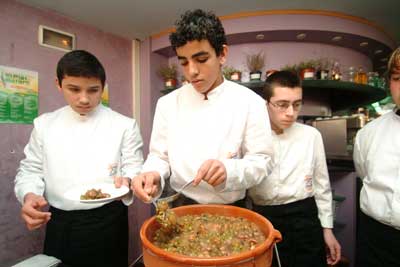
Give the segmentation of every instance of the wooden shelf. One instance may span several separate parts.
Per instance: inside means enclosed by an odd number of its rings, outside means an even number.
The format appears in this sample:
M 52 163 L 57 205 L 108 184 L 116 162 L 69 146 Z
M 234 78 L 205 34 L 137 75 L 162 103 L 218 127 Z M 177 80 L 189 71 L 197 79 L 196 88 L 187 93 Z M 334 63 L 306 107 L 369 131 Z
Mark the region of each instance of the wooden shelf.
M 326 96 L 329 100 L 330 106 L 333 112 L 346 109 L 367 105 L 384 99 L 387 95 L 386 91 L 384 89 L 367 85 L 350 82 L 329 80 L 303 80 L 303 87 L 305 98 L 307 97 L 307 93 L 312 91 L 315 94 Z M 264 84 L 264 81 L 258 81 L 254 82 L 239 83 L 253 90 L 261 96 Z

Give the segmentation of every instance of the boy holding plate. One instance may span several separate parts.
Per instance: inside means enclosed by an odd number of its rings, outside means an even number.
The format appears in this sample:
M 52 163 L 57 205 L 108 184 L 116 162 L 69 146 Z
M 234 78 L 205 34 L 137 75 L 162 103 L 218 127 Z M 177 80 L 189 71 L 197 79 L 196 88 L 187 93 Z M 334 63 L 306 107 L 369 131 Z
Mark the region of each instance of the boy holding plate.
M 58 62 L 56 84 L 60 92 L 64 95 L 67 105 L 53 112 L 44 114 L 35 119 L 34 126 L 29 142 L 24 150 L 25 158 L 21 162 L 15 181 L 15 194 L 22 205 L 21 216 L 30 231 L 47 225 L 44 247 L 44 254 L 58 258 L 65 264 L 73 266 L 127 266 L 128 256 L 128 221 L 127 204 L 132 203 L 132 194 L 119 201 L 108 201 L 92 203 L 81 203 L 78 196 L 76 200 L 67 199 L 63 194 L 80 186 L 107 182 L 114 183 L 116 187 L 129 186 L 129 180 L 140 172 L 143 160 L 142 151 L 142 140 L 136 120 L 124 116 L 100 104 L 106 78 L 105 71 L 102 65 L 94 55 L 82 50 L 75 50 L 64 55 Z M 49 211 L 43 211 L 46 205 L 50 206 Z

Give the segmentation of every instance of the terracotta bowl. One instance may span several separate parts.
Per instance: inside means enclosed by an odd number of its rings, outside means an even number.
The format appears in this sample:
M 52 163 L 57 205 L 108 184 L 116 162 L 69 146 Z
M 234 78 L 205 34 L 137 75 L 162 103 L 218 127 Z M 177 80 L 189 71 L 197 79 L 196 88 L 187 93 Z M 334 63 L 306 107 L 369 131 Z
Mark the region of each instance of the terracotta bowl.
M 205 213 L 222 215 L 227 216 L 241 217 L 245 218 L 259 226 L 267 238 L 263 243 L 259 245 L 253 250 L 229 256 L 205 258 L 186 256 L 165 251 L 154 245 L 151 241 L 154 235 L 155 231 L 159 228 L 159 224 L 155 221 L 155 216 L 145 221 L 140 230 L 140 236 L 142 243 L 144 263 L 146 267 L 182 267 L 205 266 L 218 266 L 263 267 L 271 266 L 274 244 L 282 239 L 280 232 L 274 229 L 271 223 L 264 217 L 250 210 L 228 205 L 190 205 L 172 209 L 178 216 L 182 216 L 191 214 L 194 215 Z

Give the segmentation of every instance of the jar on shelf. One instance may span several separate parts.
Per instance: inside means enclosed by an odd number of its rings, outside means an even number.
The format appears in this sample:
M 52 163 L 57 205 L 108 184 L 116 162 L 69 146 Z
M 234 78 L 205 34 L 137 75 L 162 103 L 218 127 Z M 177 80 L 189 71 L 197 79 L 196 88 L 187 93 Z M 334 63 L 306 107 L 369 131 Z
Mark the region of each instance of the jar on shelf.
M 368 85 L 376 87 L 379 87 L 379 81 L 380 83 L 379 78 L 380 80 L 379 75 L 377 72 L 368 72 L 367 75 Z
M 240 82 L 241 80 L 241 72 L 239 71 L 235 71 L 231 73 L 230 76 L 230 80 Z
M 320 80 L 327 80 L 329 75 L 329 70 L 323 69 L 319 69 L 316 73 L 316 78 Z
M 340 69 L 339 63 L 337 62 L 335 62 L 332 68 L 331 73 L 331 79 L 334 80 L 340 80 L 342 79 L 342 75 Z
M 359 68 L 356 74 L 355 73 L 355 77 L 354 81 L 357 83 L 362 84 L 367 84 L 367 75 L 364 71 L 362 67 L 359 67 Z
M 377 79 L 378 81 L 378 85 L 377 87 L 384 89 L 386 89 L 386 79 L 383 77 L 379 77 L 379 75 Z
M 305 68 L 301 70 L 300 75 L 301 78 L 306 80 L 309 79 L 315 79 L 315 68 L 314 68 L 308 67 L 310 68 Z
M 352 82 L 354 82 L 355 74 L 355 70 L 353 66 L 350 66 L 348 70 L 347 77 L 347 81 Z

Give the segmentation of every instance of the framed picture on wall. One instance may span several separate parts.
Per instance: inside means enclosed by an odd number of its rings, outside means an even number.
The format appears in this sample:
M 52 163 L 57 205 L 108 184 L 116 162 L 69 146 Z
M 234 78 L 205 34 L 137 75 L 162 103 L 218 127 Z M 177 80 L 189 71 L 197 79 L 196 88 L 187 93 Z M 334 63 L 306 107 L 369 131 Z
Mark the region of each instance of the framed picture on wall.
M 39 44 L 43 46 L 60 50 L 69 52 L 75 49 L 75 35 L 70 33 L 65 32 L 60 30 L 51 28 L 40 24 L 39 29 L 39 34 L 38 32 L 39 40 Z

